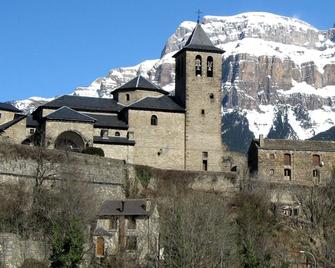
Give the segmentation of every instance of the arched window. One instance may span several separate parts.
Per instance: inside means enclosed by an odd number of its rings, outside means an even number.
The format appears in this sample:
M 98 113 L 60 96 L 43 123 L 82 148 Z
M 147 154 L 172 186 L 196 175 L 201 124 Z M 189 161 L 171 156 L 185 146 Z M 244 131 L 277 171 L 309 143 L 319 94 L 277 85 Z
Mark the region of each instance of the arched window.
M 284 165 L 291 165 L 291 154 L 284 154 Z
M 320 159 L 320 155 L 315 155 L 317 154 L 313 155 L 313 165 L 316 166 L 320 166 L 320 162 L 321 164 Z
M 126 101 L 129 101 L 130 99 L 130 94 L 126 94 Z
M 151 125 L 158 125 L 158 119 L 156 115 L 152 115 L 151 118 Z
M 115 132 L 115 136 L 118 137 L 120 136 L 120 132 L 116 131 L 118 132 Z
M 96 241 L 96 255 L 99 256 L 104 256 L 105 251 L 104 238 L 102 237 L 98 237 Z
M 213 77 L 213 59 L 210 55 L 207 59 L 207 77 Z
M 197 55 L 195 59 L 195 75 L 197 76 L 201 76 L 202 74 L 202 59 L 200 55 Z

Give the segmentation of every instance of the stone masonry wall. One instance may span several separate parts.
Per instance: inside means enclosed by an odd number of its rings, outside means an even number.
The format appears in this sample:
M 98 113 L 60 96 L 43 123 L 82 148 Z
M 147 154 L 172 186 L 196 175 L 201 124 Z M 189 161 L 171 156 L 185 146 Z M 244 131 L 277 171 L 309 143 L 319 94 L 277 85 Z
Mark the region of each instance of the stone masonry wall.
M 208 171 L 222 171 L 222 161 L 224 149 L 221 138 L 221 62 L 222 62 L 220 54 L 201 52 L 186 51 L 186 56 L 186 115 L 185 129 L 186 145 L 186 170 L 203 170 L 203 160 L 207 160 Z M 202 76 L 195 76 L 195 59 L 198 54 L 202 57 Z M 207 57 L 213 57 L 213 77 L 207 77 Z M 202 152 L 207 152 L 208 156 L 204 156 Z
M 134 149 L 134 164 L 145 165 L 165 169 L 171 169 L 184 170 L 184 113 L 175 113 L 151 111 L 129 110 L 128 118 L 129 130 L 130 132 L 134 132 L 134 139 L 136 142 Z M 158 119 L 158 125 L 151 125 L 151 115 L 156 115 Z
M 145 90 L 137 90 L 133 91 L 123 92 L 118 93 L 118 102 L 124 105 L 128 105 L 127 106 L 143 98 L 148 97 L 156 97 L 163 96 L 163 94 L 158 92 Z M 130 99 L 127 102 L 126 95 L 127 94 L 129 94 Z
M 289 183 L 289 179 L 284 176 L 284 169 L 286 168 L 291 170 L 291 182 L 300 184 L 323 183 L 328 179 L 331 178 L 332 170 L 335 164 L 335 154 L 332 152 L 310 151 L 293 151 L 271 150 L 264 150 L 260 149 L 258 153 L 259 154 L 258 163 L 258 175 L 260 179 L 277 182 Z M 325 165 L 319 165 L 317 166 L 313 165 L 313 155 L 315 154 L 320 156 L 320 161 Z M 284 165 L 284 156 L 285 152 L 291 154 L 291 165 Z M 317 177 L 313 177 L 313 170 L 318 170 L 320 175 L 319 180 Z

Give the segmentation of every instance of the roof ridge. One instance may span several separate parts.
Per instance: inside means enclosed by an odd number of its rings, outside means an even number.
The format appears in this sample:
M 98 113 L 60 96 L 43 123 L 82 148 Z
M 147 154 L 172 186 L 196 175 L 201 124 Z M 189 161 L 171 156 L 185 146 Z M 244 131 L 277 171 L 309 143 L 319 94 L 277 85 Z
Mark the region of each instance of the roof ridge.
M 138 88 L 140 77 L 141 79 L 141 75 L 138 75 L 136 83 L 136 88 Z

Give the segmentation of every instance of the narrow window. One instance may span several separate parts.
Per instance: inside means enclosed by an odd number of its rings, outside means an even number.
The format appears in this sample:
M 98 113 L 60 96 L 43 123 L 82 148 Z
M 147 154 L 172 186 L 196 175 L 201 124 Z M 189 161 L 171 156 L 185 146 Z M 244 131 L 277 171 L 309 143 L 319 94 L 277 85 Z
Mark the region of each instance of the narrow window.
M 126 101 L 129 101 L 130 99 L 130 94 L 126 94 Z
M 291 170 L 289 169 L 284 169 L 284 175 L 285 179 L 290 180 L 291 180 Z
M 293 216 L 298 216 L 299 214 L 299 208 L 298 207 L 294 207 L 293 210 Z
M 273 159 L 271 160 L 275 159 L 275 154 L 270 154 L 270 159 Z
M 156 115 L 152 115 L 151 118 L 151 125 L 158 125 L 158 119 Z
M 130 217 L 127 217 L 127 228 L 130 229 L 136 229 L 136 218 L 132 216 L 128 216 Z
M 212 93 L 210 93 L 209 97 L 212 102 L 214 99 L 214 94 Z
M 116 230 L 117 228 L 117 218 L 115 217 L 113 217 L 109 219 L 109 230 Z
M 202 163 L 203 168 L 202 166 L 203 170 L 203 171 L 207 171 L 208 169 L 208 160 L 203 160 Z
M 270 169 L 270 175 L 274 175 L 274 169 Z
M 102 129 L 100 133 L 101 137 L 104 138 L 108 138 L 108 130 L 106 129 Z
M 315 178 L 319 178 L 320 173 L 318 169 L 314 169 L 313 172 L 313 177 Z
M 96 243 L 96 255 L 99 256 L 104 256 L 105 247 L 104 242 L 104 238 L 102 237 L 98 237 Z
M 115 136 L 119 137 L 120 136 L 120 132 L 115 132 Z
M 284 165 L 291 165 L 291 154 L 284 154 Z
M 0 120 L 2 118 L 2 114 L 0 112 Z
M 321 164 L 320 159 L 320 155 L 315 155 L 317 154 L 313 155 L 313 165 L 316 166 L 320 166 L 320 162 Z
M 137 237 L 135 236 L 126 236 L 126 250 L 137 250 Z
M 205 110 L 203 108 L 201 111 L 201 115 L 205 115 Z
M 207 77 L 213 77 L 213 59 L 210 55 L 207 59 Z
M 128 131 L 127 134 L 127 139 L 132 140 L 134 140 L 134 132 L 130 131 Z
M 31 128 L 30 131 L 30 135 L 33 135 L 35 133 L 35 129 L 33 128 Z
M 197 76 L 201 76 L 202 74 L 202 59 L 200 55 L 197 55 L 195 59 L 195 75 Z

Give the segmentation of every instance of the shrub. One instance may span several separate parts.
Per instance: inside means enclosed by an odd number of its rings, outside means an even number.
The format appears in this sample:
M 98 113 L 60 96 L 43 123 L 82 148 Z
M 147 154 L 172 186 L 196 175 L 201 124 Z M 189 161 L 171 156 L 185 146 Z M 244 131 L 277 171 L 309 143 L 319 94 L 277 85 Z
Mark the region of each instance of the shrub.
M 103 149 L 94 147 L 88 147 L 82 151 L 83 154 L 96 155 L 104 157 L 105 155 Z

